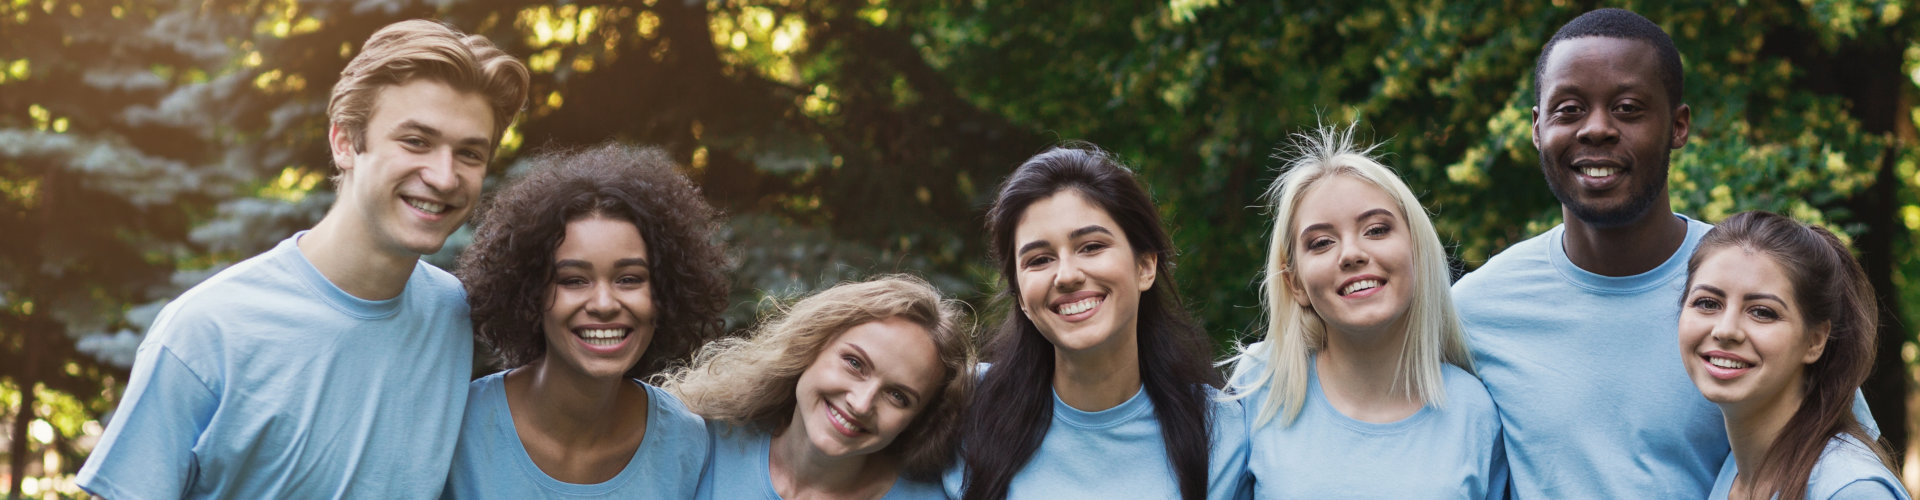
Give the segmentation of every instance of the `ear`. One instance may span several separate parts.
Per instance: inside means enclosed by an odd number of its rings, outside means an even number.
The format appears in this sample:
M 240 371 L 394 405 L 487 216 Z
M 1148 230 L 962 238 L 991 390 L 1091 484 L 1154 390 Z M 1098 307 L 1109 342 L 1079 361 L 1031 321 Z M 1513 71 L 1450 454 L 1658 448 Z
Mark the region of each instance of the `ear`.
M 1827 343 L 1830 337 L 1831 321 L 1823 323 L 1816 328 L 1809 330 L 1807 341 L 1809 343 L 1807 351 L 1803 359 L 1803 364 L 1810 364 L 1819 360 L 1822 356 Z
M 1300 285 L 1294 274 L 1290 270 L 1281 272 L 1281 277 L 1291 293 L 1293 300 L 1300 306 L 1304 308 L 1311 308 L 1311 304 L 1308 299 L 1304 290 Z
M 1139 292 L 1145 292 L 1151 289 L 1157 277 L 1157 271 L 1158 253 L 1142 253 L 1137 259 L 1136 265 L 1137 269 L 1137 280 L 1139 284 Z
M 328 142 L 332 159 L 336 166 L 343 171 L 351 170 L 353 166 L 354 152 L 352 141 L 347 132 L 337 123 L 331 123 L 329 127 Z
M 1670 140 L 1670 149 L 1679 149 L 1685 145 L 1690 135 L 1691 113 L 1690 107 L 1684 104 L 1681 104 L 1675 108 L 1673 115 L 1673 120 L 1672 125 L 1673 129 L 1672 136 Z
M 1540 109 L 1538 105 L 1530 107 L 1531 120 L 1530 122 L 1531 140 L 1537 151 L 1541 151 L 1540 126 Z

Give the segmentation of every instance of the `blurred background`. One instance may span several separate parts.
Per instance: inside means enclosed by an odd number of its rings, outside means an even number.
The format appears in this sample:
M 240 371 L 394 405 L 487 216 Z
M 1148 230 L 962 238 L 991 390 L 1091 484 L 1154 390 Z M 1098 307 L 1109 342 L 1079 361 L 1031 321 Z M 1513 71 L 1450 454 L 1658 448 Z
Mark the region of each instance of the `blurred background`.
M 1559 221 L 1560 213 L 1539 172 L 1528 129 L 1534 56 L 1558 26 L 1592 7 L 1625 6 L 1658 22 L 1673 35 L 1686 63 L 1686 99 L 1695 114 L 1692 140 L 1674 156 L 1670 183 L 1676 210 L 1713 222 L 1747 208 L 1773 210 L 1845 231 L 1882 297 L 1884 317 L 1876 370 L 1864 391 L 1886 436 L 1900 451 L 1906 483 L 1920 486 L 1920 453 L 1913 448 L 1916 314 L 1920 314 L 1920 137 L 1915 130 L 1920 74 L 1920 13 L 1905 1 L 1596 2 L 1347 0 L 1343 1 L 669 0 L 546 2 L 512 0 L 0 0 L 0 431 L 0 475 L 11 498 L 80 496 L 72 479 L 113 410 L 141 334 L 167 300 L 206 277 L 317 221 L 333 199 L 325 142 L 327 93 L 347 61 L 374 30 L 396 20 L 431 17 L 491 38 L 534 69 L 531 106 L 506 137 L 488 184 L 522 173 L 517 157 L 541 147 L 616 140 L 665 147 L 730 217 L 725 236 L 738 260 L 730 328 L 745 328 L 769 302 L 867 274 L 905 270 L 925 275 L 992 324 L 1005 309 L 993 300 L 996 275 L 983 247 L 982 213 L 1000 179 L 1023 159 L 1061 140 L 1084 139 L 1121 154 L 1147 181 L 1179 244 L 1177 280 L 1189 306 L 1223 347 L 1258 333 L 1257 276 L 1270 223 L 1259 198 L 1279 163 L 1269 157 L 1287 136 L 1317 123 L 1357 120 L 1426 203 L 1461 272 Z M 447 268 L 471 238 L 464 228 L 432 261 Z

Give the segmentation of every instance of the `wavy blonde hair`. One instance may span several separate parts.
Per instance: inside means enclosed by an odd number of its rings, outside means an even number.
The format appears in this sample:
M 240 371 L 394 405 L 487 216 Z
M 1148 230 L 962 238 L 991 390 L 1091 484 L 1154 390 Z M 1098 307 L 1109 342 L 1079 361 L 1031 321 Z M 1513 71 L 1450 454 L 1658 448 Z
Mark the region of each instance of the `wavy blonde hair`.
M 1327 345 L 1326 325 L 1314 310 L 1297 305 L 1288 279 L 1291 275 L 1296 239 L 1293 228 L 1302 196 L 1322 180 L 1339 175 L 1369 182 L 1391 196 L 1409 229 L 1413 244 L 1414 292 L 1407 314 L 1408 333 L 1395 370 L 1398 388 L 1434 407 L 1443 407 L 1445 395 L 1440 362 L 1451 363 L 1469 372 L 1474 372 L 1464 333 L 1450 294 L 1451 267 L 1427 212 L 1404 182 L 1390 169 L 1375 159 L 1373 153 L 1379 144 L 1361 146 L 1355 142 L 1356 121 L 1344 127 L 1323 125 L 1307 133 L 1296 133 L 1290 145 L 1275 157 L 1286 162 L 1283 173 L 1265 193 L 1275 216 L 1262 288 L 1267 321 L 1266 335 L 1262 342 L 1237 347 L 1237 354 L 1227 362 L 1237 365 L 1230 384 L 1237 399 L 1266 386 L 1274 389 L 1260 409 L 1254 425 L 1264 425 L 1281 414 L 1283 426 L 1290 425 L 1300 413 L 1307 390 L 1311 357 Z M 1257 373 L 1243 373 L 1249 360 L 1266 360 L 1266 368 Z
M 501 137 L 528 100 L 531 73 L 523 62 L 501 50 L 484 36 L 466 34 L 442 22 L 416 19 L 393 23 L 375 32 L 346 67 L 332 89 L 328 107 L 328 120 L 347 134 L 356 152 L 365 152 L 365 130 L 380 92 L 386 87 L 401 85 L 418 78 L 434 79 L 461 91 L 478 93 L 486 98 L 492 113 L 493 123 L 490 147 L 497 148 Z
M 875 277 L 867 281 L 841 284 L 801 300 L 774 317 L 749 336 L 725 338 L 708 344 L 696 354 L 691 365 L 656 377 L 658 385 L 683 400 L 692 411 L 707 418 L 772 434 L 787 427 L 796 406 L 795 394 L 798 379 L 832 340 L 857 325 L 898 317 L 927 329 L 934 343 L 943 369 L 939 387 L 905 430 L 881 452 L 900 460 L 903 475 L 919 480 L 934 480 L 949 466 L 956 453 L 958 418 L 969 397 L 974 379 L 972 369 L 978 357 L 961 324 L 962 312 L 955 301 L 944 299 L 930 284 L 916 276 L 895 274 Z

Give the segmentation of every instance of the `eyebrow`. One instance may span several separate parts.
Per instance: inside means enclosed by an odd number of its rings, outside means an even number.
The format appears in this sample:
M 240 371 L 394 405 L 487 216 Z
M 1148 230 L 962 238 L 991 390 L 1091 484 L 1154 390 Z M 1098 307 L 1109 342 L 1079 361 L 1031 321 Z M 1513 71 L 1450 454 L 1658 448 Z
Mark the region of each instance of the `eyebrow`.
M 412 119 L 401 122 L 393 131 L 398 132 L 411 130 L 435 138 L 439 138 L 445 135 L 441 130 Z M 458 144 L 485 148 L 490 146 L 491 140 L 485 137 L 469 137 L 456 141 Z
M 869 355 L 862 347 L 855 343 L 849 342 L 846 344 L 854 350 L 864 359 L 870 367 L 874 367 L 877 371 L 877 365 L 874 360 L 875 358 Z M 897 384 L 889 384 L 907 393 L 913 400 L 917 400 L 921 399 L 921 395 L 910 387 Z
M 1751 301 L 1761 299 L 1768 299 L 1779 303 L 1784 308 L 1788 302 L 1776 295 L 1768 293 L 1749 293 L 1742 296 L 1743 300 Z M 1724 296 L 1728 295 L 1722 290 L 1709 284 L 1698 284 L 1693 288 L 1698 291 L 1705 291 L 1720 296 Z
M 1385 216 L 1392 217 L 1395 215 L 1392 211 L 1385 208 L 1374 208 L 1363 212 L 1354 218 L 1357 221 L 1365 220 L 1377 216 Z M 1310 232 L 1320 230 L 1330 230 L 1333 226 L 1329 223 L 1316 223 L 1303 228 L 1299 233 L 1303 235 Z
M 556 270 L 566 268 L 574 268 L 591 269 L 592 265 L 588 261 L 577 259 L 563 259 L 556 262 L 554 266 Z M 631 266 L 637 266 L 651 268 L 646 259 L 641 257 L 631 257 L 620 259 L 615 261 L 613 268 L 619 268 Z
M 1096 224 L 1086 226 L 1075 230 L 1069 233 L 1068 238 L 1070 240 L 1079 238 L 1088 234 L 1097 233 L 1106 234 L 1110 236 L 1114 234 L 1110 230 L 1102 226 Z M 1043 240 L 1036 240 L 1027 243 L 1021 246 L 1015 255 L 1021 255 L 1033 249 L 1044 247 L 1048 244 Z

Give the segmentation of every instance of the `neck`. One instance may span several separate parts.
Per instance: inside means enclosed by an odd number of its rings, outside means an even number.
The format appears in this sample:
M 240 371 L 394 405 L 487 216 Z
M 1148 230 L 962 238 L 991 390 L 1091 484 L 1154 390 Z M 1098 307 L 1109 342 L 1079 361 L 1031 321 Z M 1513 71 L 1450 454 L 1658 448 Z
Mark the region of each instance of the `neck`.
M 366 231 L 348 227 L 344 220 L 347 216 L 331 210 L 319 223 L 295 243 L 301 253 L 329 282 L 352 296 L 366 300 L 385 300 L 397 297 L 403 290 L 420 255 L 412 254 L 397 255 L 380 248 L 366 237 Z
M 1400 370 L 1407 335 L 1404 325 L 1397 325 L 1375 335 L 1354 335 L 1332 330 L 1327 332 L 1327 347 L 1315 353 L 1315 366 L 1322 390 L 1336 409 L 1349 417 L 1364 421 L 1396 421 L 1412 414 L 1424 404 L 1404 381 L 1413 375 Z
M 1803 400 L 1800 381 L 1796 380 L 1777 395 L 1767 400 L 1720 404 L 1733 456 L 1742 470 L 1735 480 L 1735 490 L 1751 491 L 1753 472 L 1773 445 Z
M 1137 394 L 1142 386 L 1137 335 L 1126 335 L 1132 338 L 1117 338 L 1110 342 L 1110 347 L 1071 352 L 1054 348 L 1055 365 L 1053 387 L 1061 400 L 1073 408 L 1088 412 L 1110 409 L 1127 401 Z
M 890 462 L 885 460 L 867 460 L 872 454 L 864 454 L 836 457 L 824 454 L 811 444 L 800 418 L 795 414 L 785 430 L 771 439 L 769 454 L 769 474 L 775 489 L 783 498 L 831 497 L 848 497 L 875 486 L 878 479 L 892 476 Z
M 1605 276 L 1631 276 L 1647 272 L 1657 267 L 1679 250 L 1686 238 L 1687 224 L 1672 214 L 1664 191 L 1640 219 L 1618 227 L 1597 227 L 1577 218 L 1574 213 L 1563 206 L 1564 236 L 1563 247 L 1572 263 L 1586 271 Z
M 526 409 L 529 428 L 537 429 L 555 441 L 589 448 L 613 442 L 637 419 L 643 427 L 647 397 L 645 390 L 624 377 L 596 378 L 564 368 L 544 357 L 508 374 L 508 388 L 517 386 L 523 390 L 508 392 L 527 404 L 518 406 Z

